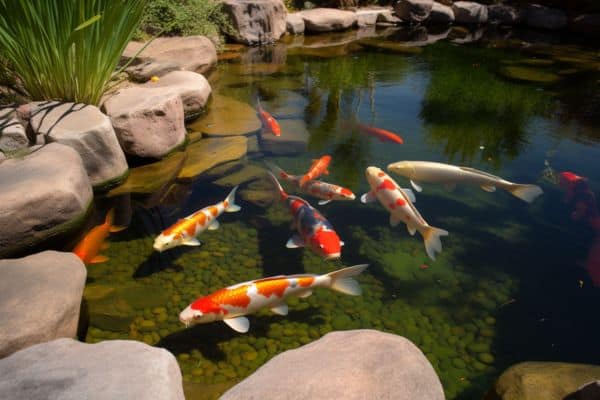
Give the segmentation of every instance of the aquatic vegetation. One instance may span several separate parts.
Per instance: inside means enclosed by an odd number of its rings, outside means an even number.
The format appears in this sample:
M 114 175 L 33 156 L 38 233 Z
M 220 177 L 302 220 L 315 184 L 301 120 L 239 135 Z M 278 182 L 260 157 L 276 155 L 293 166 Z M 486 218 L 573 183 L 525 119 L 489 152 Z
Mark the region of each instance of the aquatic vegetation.
M 28 2 L 12 1 L 0 1 L 0 40 L 3 56 L 10 62 L 11 70 L 19 79 L 30 96 L 35 100 L 52 100 L 56 99 L 97 105 L 105 91 L 119 61 L 122 53 L 138 25 L 148 1 L 144 0 L 121 1 L 101 0 L 37 0 Z
M 545 84 L 557 82 L 560 78 L 559 76 L 553 73 L 529 67 L 521 66 L 508 66 L 501 69 L 502 75 L 507 77 L 511 79 L 529 82 L 540 83 L 545 83 Z

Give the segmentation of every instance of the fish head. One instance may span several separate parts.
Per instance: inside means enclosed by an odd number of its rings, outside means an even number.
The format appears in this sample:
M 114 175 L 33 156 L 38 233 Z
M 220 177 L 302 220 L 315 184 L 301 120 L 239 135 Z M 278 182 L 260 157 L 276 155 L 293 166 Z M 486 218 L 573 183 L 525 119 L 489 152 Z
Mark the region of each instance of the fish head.
M 337 259 L 341 257 L 341 242 L 339 237 L 333 229 L 328 229 L 324 227 L 318 229 L 310 239 L 311 246 L 316 252 L 327 260 Z
M 162 233 L 154 240 L 153 248 L 157 251 L 162 252 L 169 249 L 173 248 L 182 244 L 183 239 L 181 235 L 173 234 L 166 234 Z
M 415 169 L 414 168 L 410 161 L 400 161 L 395 163 L 389 164 L 387 168 L 389 171 L 404 177 L 410 178 L 414 176 Z
M 332 158 L 330 155 L 323 155 L 325 156 L 321 157 L 321 161 L 323 161 L 325 163 L 329 164 Z
M 348 189 L 346 188 L 342 188 L 340 194 L 345 198 L 349 200 L 354 200 L 356 197 L 354 193 Z
M 378 186 L 381 180 L 386 178 L 387 174 L 382 170 L 377 167 L 371 166 L 366 169 L 365 174 L 367 181 L 371 187 L 372 188 L 374 188 Z
M 184 310 L 180 312 L 179 317 L 180 322 L 184 324 L 187 327 L 198 324 L 212 322 L 216 320 L 216 314 L 208 312 L 204 312 L 199 309 L 194 307 L 194 302 L 188 306 Z

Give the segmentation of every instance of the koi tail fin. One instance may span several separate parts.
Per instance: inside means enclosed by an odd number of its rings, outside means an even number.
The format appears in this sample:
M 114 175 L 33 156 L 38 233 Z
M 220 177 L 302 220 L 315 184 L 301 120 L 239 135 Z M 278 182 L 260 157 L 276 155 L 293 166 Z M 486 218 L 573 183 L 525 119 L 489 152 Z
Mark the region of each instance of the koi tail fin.
M 330 288 L 334 290 L 345 294 L 357 296 L 361 294 L 361 289 L 358 282 L 353 277 L 363 272 L 368 267 L 368 263 L 345 268 L 326 274 L 326 275 L 330 280 Z
M 445 230 L 429 226 L 422 232 L 424 240 L 425 247 L 427 255 L 433 260 L 435 260 L 436 253 L 441 252 L 442 250 L 441 236 L 447 236 L 449 233 Z
M 542 189 L 538 185 L 524 184 L 514 184 L 506 188 L 510 193 L 516 197 L 529 203 L 533 202 L 535 199 L 543 193 Z
M 225 201 L 227 205 L 224 210 L 226 212 L 237 212 L 241 210 L 241 208 L 239 205 L 235 204 L 235 195 L 237 190 L 239 186 L 235 186 L 226 198 Z
M 289 196 L 282 187 L 276 177 L 270 172 L 268 172 L 268 173 L 276 187 L 279 193 L 280 197 L 282 201 L 285 201 L 288 197 Z
M 109 232 L 113 233 L 122 231 L 122 230 L 126 229 L 126 226 L 119 226 L 113 225 L 114 221 L 114 216 L 115 212 L 113 207 L 107 213 L 106 215 L 104 224 L 108 226 L 109 226 Z

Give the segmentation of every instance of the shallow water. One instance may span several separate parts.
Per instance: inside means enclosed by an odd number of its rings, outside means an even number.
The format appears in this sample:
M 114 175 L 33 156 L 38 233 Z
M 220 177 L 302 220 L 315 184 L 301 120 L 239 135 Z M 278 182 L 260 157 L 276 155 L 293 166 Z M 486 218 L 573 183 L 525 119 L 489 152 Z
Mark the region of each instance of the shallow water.
M 415 34 L 389 32 L 389 38 L 355 40 L 358 33 L 300 38 L 270 48 L 243 50 L 233 46 L 210 78 L 215 93 L 253 105 L 256 97 L 282 124 L 283 136 L 294 135 L 301 144 L 283 154 L 250 153 L 248 159 L 219 166 L 200 176 L 177 179 L 183 165 L 195 156 L 194 133 L 187 149 L 156 165 L 139 168 L 134 184 L 97 201 L 99 211 L 90 226 L 102 219 L 105 211 L 114 206 L 118 222 L 129 225 L 125 231 L 110 236 L 107 262 L 89 266 L 85 300 L 91 324 L 84 334 L 87 342 L 121 338 L 136 339 L 171 350 L 180 363 L 188 398 L 213 399 L 278 353 L 301 346 L 332 330 L 371 328 L 406 336 L 421 348 L 439 374 L 448 398 L 480 398 L 503 368 L 523 360 L 542 360 L 599 363 L 600 318 L 597 310 L 600 296 L 584 267 L 595 235 L 585 222 L 572 219 L 573 208 L 557 184 L 554 173 L 567 170 L 588 178 L 592 190 L 599 188 L 600 91 L 599 50 L 570 43 L 525 46 L 518 36 L 493 40 L 486 36 L 475 44 L 457 44 L 448 39 L 419 48 L 403 42 Z M 308 250 L 286 249 L 291 216 L 281 204 L 269 204 L 273 193 L 264 179 L 264 158 L 292 173 L 302 174 L 313 159 L 327 153 L 334 157 L 326 181 L 350 187 L 358 197 L 368 189 L 363 174 L 368 165 L 383 167 L 398 160 L 426 160 L 461 164 L 481 169 L 517 182 L 539 184 L 545 193 L 530 206 L 501 190 L 491 194 L 469 186 L 450 191 L 439 185 L 425 185 L 415 204 L 427 221 L 450 232 L 436 261 L 428 259 L 420 236 L 409 237 L 403 225 L 390 229 L 388 213 L 377 203 L 335 202 L 317 208 L 330 220 L 345 243 L 342 261 L 325 262 Z M 177 314 L 197 297 L 232 284 L 271 275 L 328 272 L 339 267 L 367 262 L 371 267 L 359 278 L 364 294 L 358 298 L 319 289 L 308 299 L 289 299 L 290 315 L 283 317 L 264 311 L 250 317 L 250 333 L 239 335 L 220 322 L 183 329 Z M 242 212 L 220 216 L 221 229 L 201 234 L 202 247 L 177 248 L 161 254 L 152 251 L 153 237 L 179 218 L 224 198 L 235 183 L 240 183 Z M 398 133 L 404 138 L 404 145 L 385 144 L 347 128 L 353 119 Z M 251 130 L 255 121 L 243 118 L 243 107 L 236 105 L 228 115 L 243 122 L 229 121 L 228 129 Z M 220 130 L 218 118 L 190 125 L 190 129 Z M 464 31 L 448 36 L 459 41 Z M 395 177 L 403 187 L 409 184 L 404 178 Z

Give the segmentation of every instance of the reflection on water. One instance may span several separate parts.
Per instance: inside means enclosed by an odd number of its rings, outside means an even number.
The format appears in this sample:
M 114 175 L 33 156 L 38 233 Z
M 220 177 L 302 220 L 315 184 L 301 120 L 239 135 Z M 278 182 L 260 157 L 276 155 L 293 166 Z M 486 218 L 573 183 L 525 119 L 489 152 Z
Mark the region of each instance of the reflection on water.
M 396 32 L 391 37 L 372 40 L 373 31 L 286 39 L 289 43 L 254 49 L 229 48 L 217 70 L 209 77 L 214 90 L 238 118 L 210 117 L 211 135 L 223 135 L 222 121 L 249 139 L 213 140 L 214 154 L 203 158 L 193 151 L 203 146 L 201 140 L 158 164 L 134 169 L 127 183 L 97 203 L 100 209 L 115 208 L 115 223 L 130 222 L 127 230 L 109 235 L 108 261 L 89 266 L 85 300 L 90 323 L 85 340 L 129 338 L 164 347 L 175 354 L 181 366 L 188 398 L 213 399 L 278 353 L 305 344 L 335 329 L 373 328 L 406 336 L 420 347 L 439 373 L 448 398 L 480 398 L 495 377 L 508 365 L 525 360 L 596 362 L 600 359 L 597 338 L 600 334 L 599 289 L 594 287 L 598 248 L 594 226 L 571 217 L 578 208 L 557 184 L 558 171 L 569 171 L 585 177 L 589 195 L 600 185 L 600 170 L 595 167 L 599 153 L 598 50 L 530 44 L 511 38 L 492 41 L 478 31 L 454 30 L 450 32 Z M 545 193 L 530 206 L 502 191 L 491 193 L 468 187 L 449 191 L 434 184 L 417 197 L 417 206 L 430 225 L 442 226 L 451 233 L 444 241 L 444 250 L 433 263 L 426 255 L 421 241 L 408 235 L 402 227 L 390 228 L 387 213 L 380 206 L 338 201 L 319 208 L 345 242 L 341 261 L 325 262 L 307 250 L 284 248 L 291 233 L 289 211 L 272 202 L 273 190 L 264 175 L 263 157 L 292 174 L 304 174 L 314 157 L 331 154 L 330 174 L 323 179 L 349 188 L 358 195 L 368 190 L 363 172 L 368 165 L 382 166 L 405 159 L 459 163 L 492 172 L 517 182 L 541 184 Z M 369 271 L 358 278 L 365 294 L 357 298 L 319 290 L 308 299 L 289 299 L 290 315 L 281 318 L 265 310 L 251 317 L 250 333 L 241 336 L 219 322 L 185 330 L 176 317 L 196 297 L 235 283 L 278 274 L 325 273 L 342 266 L 370 262 Z M 242 213 L 220 216 L 221 229 L 202 233 L 202 246 L 157 253 L 151 248 L 155 236 L 178 219 L 221 199 L 238 183 Z M 282 137 L 256 136 L 251 108 L 258 95 L 263 105 L 282 125 Z M 355 129 L 357 122 L 399 133 L 405 144 L 384 143 Z M 240 152 L 246 145 L 253 158 L 219 165 L 198 176 L 180 171 L 201 171 Z M 208 130 L 199 123 L 190 129 Z

